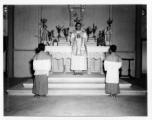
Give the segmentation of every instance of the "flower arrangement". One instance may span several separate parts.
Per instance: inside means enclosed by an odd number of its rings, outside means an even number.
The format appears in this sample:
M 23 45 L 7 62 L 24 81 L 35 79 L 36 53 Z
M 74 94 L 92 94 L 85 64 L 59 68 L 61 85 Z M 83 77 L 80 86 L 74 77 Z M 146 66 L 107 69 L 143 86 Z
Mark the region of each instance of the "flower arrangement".
M 113 21 L 110 17 L 107 21 L 107 23 L 110 27 Z
M 43 28 L 48 26 L 46 26 L 47 19 L 44 18 L 40 20 L 41 22 L 41 24 Z
M 52 35 L 51 31 L 48 31 L 48 35 L 49 41 L 52 40 Z
M 62 30 L 62 31 L 65 37 L 67 37 L 69 32 L 69 28 L 65 28 L 63 29 Z
M 61 37 L 60 32 L 61 34 L 61 30 L 65 27 L 63 25 L 62 27 L 60 25 L 56 26 L 56 27 L 58 34 L 57 38 L 58 37 Z
M 92 28 L 90 26 L 85 29 L 85 30 L 87 34 L 88 38 L 89 38 L 89 36 L 92 32 Z
M 53 38 L 54 36 L 54 30 L 51 30 L 51 34 Z
M 92 30 L 93 34 L 93 38 L 96 38 L 95 34 L 97 29 L 99 28 L 96 26 L 95 25 L 93 22 L 93 26 Z
M 54 30 L 50 30 L 52 31 L 48 31 L 48 35 L 49 41 L 51 38 L 51 41 L 54 36 Z

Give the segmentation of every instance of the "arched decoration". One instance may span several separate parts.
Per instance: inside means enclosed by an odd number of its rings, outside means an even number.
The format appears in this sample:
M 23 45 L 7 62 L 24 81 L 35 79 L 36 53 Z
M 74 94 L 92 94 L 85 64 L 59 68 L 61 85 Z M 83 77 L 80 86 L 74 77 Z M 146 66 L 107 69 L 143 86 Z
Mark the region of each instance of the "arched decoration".
M 83 21 L 84 13 L 85 9 L 85 5 L 69 5 L 68 8 L 69 6 L 70 18 L 70 22 L 69 26 L 74 26 L 75 24 L 75 22 L 79 22 L 83 25 L 81 26 L 84 26 Z

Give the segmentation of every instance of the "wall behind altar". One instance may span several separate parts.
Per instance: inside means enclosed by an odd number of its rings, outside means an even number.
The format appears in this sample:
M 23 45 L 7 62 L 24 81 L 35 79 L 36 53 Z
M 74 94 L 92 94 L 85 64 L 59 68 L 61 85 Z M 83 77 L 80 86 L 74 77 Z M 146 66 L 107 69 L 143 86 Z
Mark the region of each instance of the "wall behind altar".
M 113 18 L 112 31 L 113 35 L 112 36 L 112 43 L 116 45 L 117 45 L 117 54 L 122 58 L 134 58 L 135 60 L 135 28 L 136 12 L 135 5 L 112 5 L 114 6 L 110 6 L 110 17 Z M 107 26 L 107 21 L 109 18 L 109 5 L 99 5 L 91 6 L 93 5 L 88 5 L 85 10 L 84 17 L 84 26 L 92 26 L 93 23 L 98 26 L 97 34 L 99 30 L 102 30 L 106 28 Z M 123 75 L 128 75 L 128 61 L 123 61 L 123 65 L 122 72 Z M 99 62 L 97 59 L 96 63 L 94 63 L 94 60 L 92 60 L 91 69 L 97 71 L 98 71 Z M 134 76 L 135 76 L 135 62 L 133 61 L 131 61 L 131 75 Z M 96 68 L 92 67 L 95 66 L 92 64 L 97 64 L 95 65 L 97 66 Z
M 49 5 L 45 6 L 27 5 L 21 5 L 23 6 L 18 5 L 14 7 L 14 50 L 15 48 L 14 55 L 14 77 L 26 77 L 31 76 L 31 66 L 30 62 L 35 53 L 34 49 L 36 49 L 38 43 L 38 39 L 36 36 L 38 35 L 38 31 L 39 27 L 38 24 L 41 17 L 41 7 L 42 9 L 42 18 L 46 18 L 47 22 L 48 30 L 55 30 L 55 36 L 57 36 L 57 34 L 55 26 L 59 25 L 62 26 L 68 27 L 69 25 L 69 14 L 68 5 Z M 112 42 L 118 46 L 118 53 L 120 57 L 127 58 L 133 57 L 134 59 L 135 53 L 134 54 L 135 48 L 135 14 L 136 10 L 135 9 L 135 5 L 115 5 L 111 8 L 113 8 L 113 18 L 114 20 L 112 28 L 113 35 L 112 40 Z M 84 28 L 91 26 L 92 28 L 92 24 L 95 23 L 98 27 L 97 34 L 99 30 L 104 30 L 107 26 L 107 21 L 109 17 L 109 5 L 87 5 L 84 14 Z M 123 74 L 127 74 L 127 68 L 128 66 L 126 62 L 123 63 L 124 71 L 123 69 Z M 96 62 L 92 61 L 92 71 L 98 71 L 98 68 L 93 68 L 93 64 L 96 64 L 97 67 L 99 63 L 99 61 Z M 57 68 L 59 65 L 57 64 L 62 64 L 62 61 L 58 61 L 60 62 L 56 62 L 56 68 L 60 71 L 62 71 L 63 67 Z M 134 63 L 133 61 L 131 68 L 132 66 L 132 73 L 131 73 L 134 77 Z M 60 35 L 63 36 L 63 34 Z
M 32 58 L 35 54 L 36 53 L 35 49 L 37 48 L 38 42 L 38 38 L 35 36 L 38 36 L 38 30 L 40 26 L 38 25 L 40 22 L 41 16 L 42 14 L 42 18 L 46 18 L 47 20 L 48 31 L 49 30 L 55 30 L 55 36 L 57 36 L 57 34 L 55 26 L 59 25 L 63 25 L 67 27 L 69 24 L 69 16 L 68 5 L 59 5 L 45 6 L 27 5 L 18 5 L 14 7 L 14 52 L 14 77 L 28 77 L 32 75 L 32 71 L 31 68 L 32 68 L 31 64 Z M 42 13 L 41 15 L 41 11 L 42 9 Z M 59 68 L 59 70 L 61 69 L 63 68 Z M 57 67 L 59 66 L 57 65 L 56 65 Z

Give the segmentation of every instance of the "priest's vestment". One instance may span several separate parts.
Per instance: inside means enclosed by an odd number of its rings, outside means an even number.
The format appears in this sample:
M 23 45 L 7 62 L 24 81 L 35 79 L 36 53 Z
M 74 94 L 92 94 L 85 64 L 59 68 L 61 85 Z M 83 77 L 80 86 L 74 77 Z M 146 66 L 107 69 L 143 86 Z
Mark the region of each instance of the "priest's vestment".
M 87 45 L 86 47 L 87 40 L 87 36 L 85 31 L 83 30 L 79 30 L 81 31 L 74 31 L 71 36 L 72 49 L 71 52 L 72 50 L 71 55 L 71 70 L 87 70 L 87 65 L 86 61 L 87 53 Z

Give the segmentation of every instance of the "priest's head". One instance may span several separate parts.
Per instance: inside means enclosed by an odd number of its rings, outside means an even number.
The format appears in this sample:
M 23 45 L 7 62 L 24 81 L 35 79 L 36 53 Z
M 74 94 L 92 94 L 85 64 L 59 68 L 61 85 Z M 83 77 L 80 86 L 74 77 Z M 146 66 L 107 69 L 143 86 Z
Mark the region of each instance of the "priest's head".
M 79 22 L 77 22 L 75 26 L 76 30 L 81 30 L 81 23 Z

